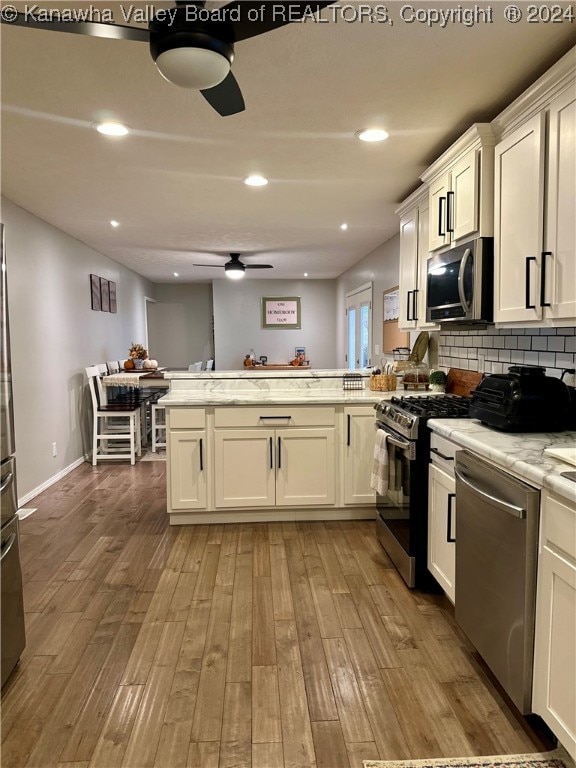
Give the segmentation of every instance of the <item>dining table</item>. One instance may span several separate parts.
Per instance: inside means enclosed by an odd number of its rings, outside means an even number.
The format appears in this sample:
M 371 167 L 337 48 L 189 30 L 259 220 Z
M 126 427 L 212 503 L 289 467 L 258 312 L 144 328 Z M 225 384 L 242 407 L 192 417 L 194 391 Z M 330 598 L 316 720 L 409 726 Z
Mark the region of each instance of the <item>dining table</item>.
M 104 390 L 104 398 L 108 388 L 119 387 L 165 389 L 169 389 L 169 381 L 165 379 L 163 373 L 168 368 L 158 368 L 156 369 L 126 370 L 103 376 L 101 380 Z

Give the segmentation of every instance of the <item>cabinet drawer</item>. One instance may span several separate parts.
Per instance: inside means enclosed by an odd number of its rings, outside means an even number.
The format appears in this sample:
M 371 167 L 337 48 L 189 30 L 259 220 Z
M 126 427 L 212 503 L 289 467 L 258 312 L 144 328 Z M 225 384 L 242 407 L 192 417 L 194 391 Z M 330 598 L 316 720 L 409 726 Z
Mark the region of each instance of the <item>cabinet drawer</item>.
M 305 407 L 288 405 L 280 407 L 249 407 L 219 408 L 215 409 L 215 427 L 290 427 L 313 426 L 335 426 L 335 407 Z
M 203 429 L 205 426 L 205 409 L 177 408 L 170 408 L 168 417 L 170 429 Z
M 576 561 L 576 510 L 568 501 L 547 493 L 543 498 L 543 542 L 549 542 L 558 549 L 566 553 L 572 560 Z
M 450 475 L 454 476 L 454 459 L 457 446 L 449 440 L 432 432 L 431 437 L 431 445 L 430 449 L 431 455 L 431 462 L 442 469 Z

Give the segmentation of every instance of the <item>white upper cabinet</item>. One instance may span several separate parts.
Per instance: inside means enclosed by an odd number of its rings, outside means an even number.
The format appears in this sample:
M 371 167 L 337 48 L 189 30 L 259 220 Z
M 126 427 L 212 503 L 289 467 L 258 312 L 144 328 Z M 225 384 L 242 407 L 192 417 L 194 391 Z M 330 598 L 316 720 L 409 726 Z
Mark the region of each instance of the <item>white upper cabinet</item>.
M 399 318 L 398 323 L 400 330 L 433 330 L 439 327 L 426 321 L 426 299 L 428 243 L 428 195 L 426 187 L 422 186 L 401 204 L 396 212 L 400 217 L 400 259 L 399 282 Z
M 495 322 L 503 324 L 564 325 L 573 323 L 576 316 L 576 227 L 574 221 L 576 206 L 576 101 L 575 87 L 576 71 L 573 54 L 563 58 L 530 89 L 493 122 L 502 135 L 495 154 Z
M 421 176 L 422 180 L 429 186 L 429 250 L 433 251 L 454 246 L 460 242 L 480 236 L 493 236 L 493 182 L 494 136 L 490 124 L 479 124 L 474 125 Z

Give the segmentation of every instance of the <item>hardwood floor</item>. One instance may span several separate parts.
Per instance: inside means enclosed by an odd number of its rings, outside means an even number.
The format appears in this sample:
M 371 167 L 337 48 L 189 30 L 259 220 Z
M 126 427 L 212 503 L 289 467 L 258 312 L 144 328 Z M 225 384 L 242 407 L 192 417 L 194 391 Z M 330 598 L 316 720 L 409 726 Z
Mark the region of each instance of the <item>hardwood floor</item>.
M 395 759 L 539 751 L 543 746 L 525 724 L 516 720 L 477 663 L 456 627 L 444 597 L 408 591 L 376 541 L 373 524 L 366 522 L 244 524 L 169 528 L 165 507 L 165 464 L 147 461 L 133 466 L 82 466 L 33 501 L 38 511 L 20 523 L 28 644 L 18 667 L 2 693 L 2 765 L 6 768 L 180 768 L 361 768 L 363 759 Z

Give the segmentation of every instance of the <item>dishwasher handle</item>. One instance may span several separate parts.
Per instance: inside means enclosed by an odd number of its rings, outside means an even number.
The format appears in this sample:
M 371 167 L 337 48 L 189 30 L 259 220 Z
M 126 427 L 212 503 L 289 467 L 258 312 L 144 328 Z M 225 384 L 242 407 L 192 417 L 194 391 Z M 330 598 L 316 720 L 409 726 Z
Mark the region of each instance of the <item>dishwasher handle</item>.
M 455 474 L 456 478 L 475 493 L 483 498 L 488 500 L 496 507 L 500 510 L 503 511 L 520 519 L 526 519 L 526 509 L 515 505 L 510 504 L 482 490 L 475 485 L 459 471 L 455 468 Z

